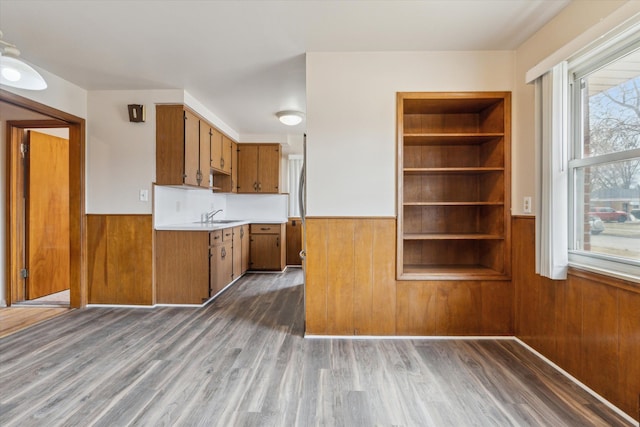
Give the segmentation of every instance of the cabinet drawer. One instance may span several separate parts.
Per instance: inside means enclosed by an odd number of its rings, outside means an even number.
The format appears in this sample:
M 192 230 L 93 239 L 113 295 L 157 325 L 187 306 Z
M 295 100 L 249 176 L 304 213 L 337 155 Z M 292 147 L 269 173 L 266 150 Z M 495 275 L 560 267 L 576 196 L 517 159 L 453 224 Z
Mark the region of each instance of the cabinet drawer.
M 222 243 L 223 241 L 223 233 L 221 233 L 225 230 L 217 230 L 209 232 L 210 240 L 209 244 L 212 246 L 218 245 Z
M 230 228 L 227 228 L 220 230 L 222 233 L 222 241 L 226 243 L 230 243 L 232 242 L 233 234 L 233 228 L 229 227 Z
M 250 233 L 253 234 L 273 234 L 280 233 L 281 229 L 281 224 L 251 224 Z

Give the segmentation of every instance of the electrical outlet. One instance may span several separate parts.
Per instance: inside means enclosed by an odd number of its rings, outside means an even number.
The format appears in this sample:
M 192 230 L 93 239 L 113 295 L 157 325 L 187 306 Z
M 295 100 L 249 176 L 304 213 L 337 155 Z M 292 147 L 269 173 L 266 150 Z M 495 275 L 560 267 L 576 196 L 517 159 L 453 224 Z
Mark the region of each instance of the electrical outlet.
M 530 196 L 526 196 L 523 200 L 523 212 L 528 214 L 532 213 L 532 199 Z
M 143 202 L 148 202 L 149 199 L 148 194 L 148 190 L 144 189 L 141 189 L 139 193 L 139 200 Z

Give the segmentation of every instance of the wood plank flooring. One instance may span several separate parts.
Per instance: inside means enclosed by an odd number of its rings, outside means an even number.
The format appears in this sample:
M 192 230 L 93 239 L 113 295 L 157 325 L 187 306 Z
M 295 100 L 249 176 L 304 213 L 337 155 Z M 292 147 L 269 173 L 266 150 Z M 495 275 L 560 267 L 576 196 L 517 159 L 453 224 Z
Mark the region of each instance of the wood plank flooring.
M 289 268 L 285 274 L 249 274 L 206 308 L 165 307 L 152 309 L 92 308 L 76 311 L 0 339 L 0 426 L 430 426 L 620 426 L 631 425 L 512 340 L 352 340 L 303 338 L 303 297 L 301 270 Z
M 17 307 L 13 306 L 0 308 L 0 338 L 11 334 L 52 318 L 71 311 L 71 308 L 55 307 Z

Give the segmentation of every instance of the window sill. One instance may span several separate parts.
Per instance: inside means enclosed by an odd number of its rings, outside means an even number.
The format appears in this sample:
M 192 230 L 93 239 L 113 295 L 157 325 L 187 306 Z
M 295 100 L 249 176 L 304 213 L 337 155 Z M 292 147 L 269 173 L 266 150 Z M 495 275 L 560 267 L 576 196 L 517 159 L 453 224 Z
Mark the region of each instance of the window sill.
M 613 271 L 603 268 L 591 265 L 587 265 L 576 262 L 570 262 L 569 265 L 568 275 L 582 278 L 590 280 L 594 280 L 610 286 L 629 291 L 640 293 L 640 277 L 634 275 L 626 274 L 617 271 Z

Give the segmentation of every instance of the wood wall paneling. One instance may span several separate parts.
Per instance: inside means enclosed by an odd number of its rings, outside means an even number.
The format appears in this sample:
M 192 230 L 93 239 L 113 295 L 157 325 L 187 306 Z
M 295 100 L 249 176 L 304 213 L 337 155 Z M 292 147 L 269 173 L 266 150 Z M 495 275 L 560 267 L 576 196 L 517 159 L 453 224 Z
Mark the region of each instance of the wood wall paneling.
M 327 333 L 327 245 L 327 221 L 322 219 L 314 220 L 309 218 L 306 222 L 306 244 L 305 295 L 306 333 L 320 335 Z
M 328 219 L 327 224 L 327 231 L 326 235 L 328 251 L 327 256 L 327 333 L 337 335 L 352 335 L 354 331 L 354 325 L 353 312 L 354 308 L 355 264 L 355 220 L 349 219 Z
M 640 419 L 640 364 L 637 359 L 640 352 L 640 286 L 626 281 L 570 268 L 567 280 L 552 280 L 536 275 L 534 270 L 535 250 L 535 219 L 531 217 L 513 217 L 513 257 L 516 313 L 515 332 L 518 337 L 609 401 L 636 419 Z
M 395 255 L 396 249 L 396 225 L 394 220 L 380 219 L 372 219 L 373 227 L 371 269 L 373 277 L 371 293 L 372 297 L 372 316 L 370 334 L 389 335 L 396 335 L 396 316 L 397 304 Z
M 397 335 L 415 335 L 430 336 L 437 335 L 436 322 L 436 305 L 438 286 L 436 282 L 405 282 L 397 282 Z
M 620 393 L 619 399 L 619 405 L 622 410 L 640 420 L 640 364 L 639 360 L 640 356 L 640 294 L 618 289 L 619 331 L 619 345 L 618 368 L 619 372 L 618 385 Z M 638 400 L 633 400 L 636 395 Z
M 89 304 L 116 304 L 149 305 L 154 304 L 154 294 L 152 272 L 152 239 L 153 233 L 151 215 L 87 215 Z
M 358 335 L 394 335 L 396 330 L 395 323 L 396 298 L 395 278 L 395 221 L 391 219 L 357 218 L 309 218 L 306 223 L 307 243 L 306 298 L 307 334 Z
M 300 218 L 289 218 L 286 228 L 286 265 L 301 265 L 300 251 L 302 250 L 302 223 Z

